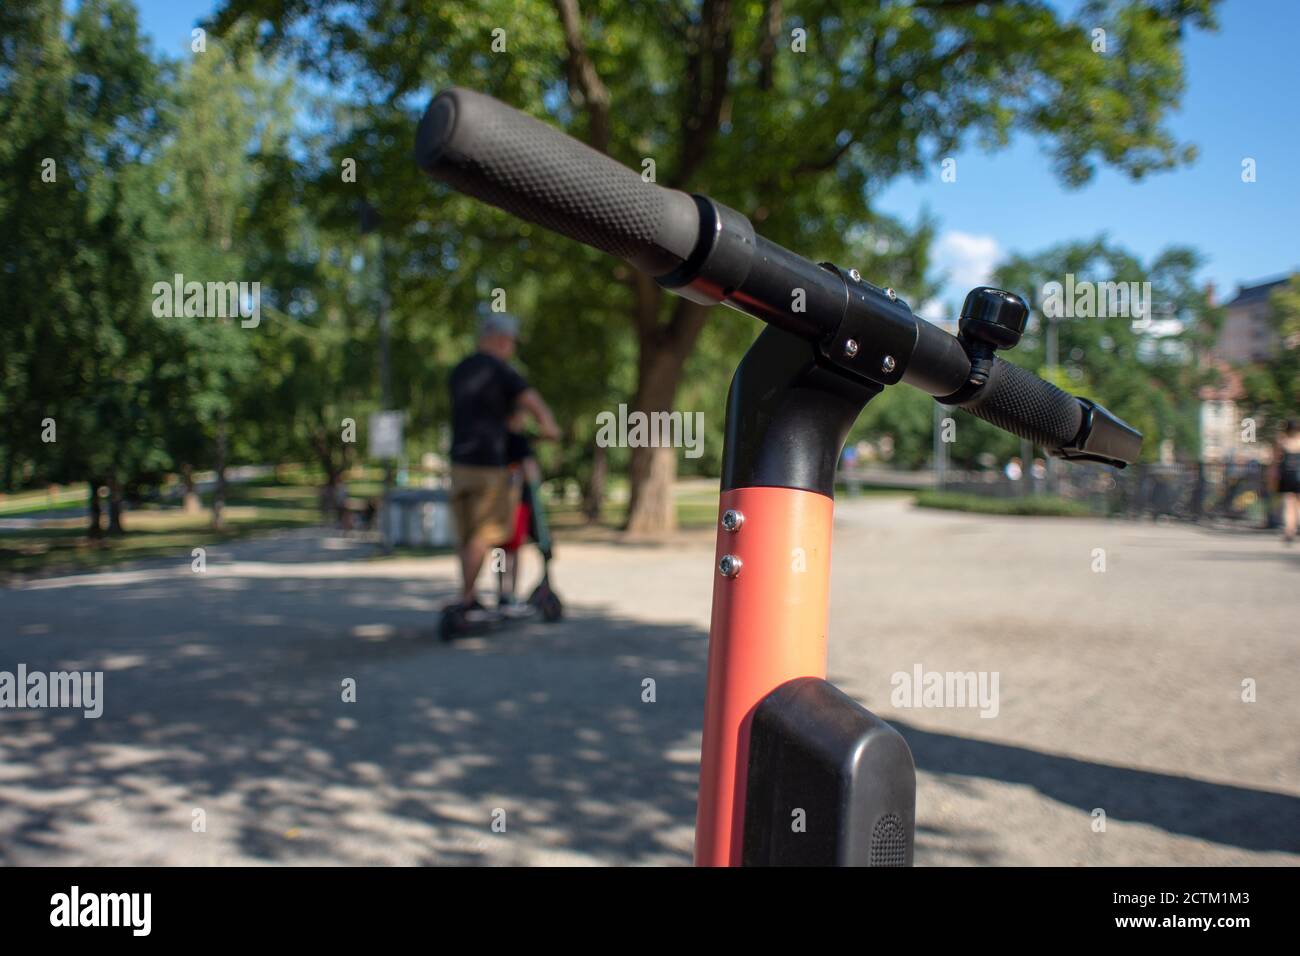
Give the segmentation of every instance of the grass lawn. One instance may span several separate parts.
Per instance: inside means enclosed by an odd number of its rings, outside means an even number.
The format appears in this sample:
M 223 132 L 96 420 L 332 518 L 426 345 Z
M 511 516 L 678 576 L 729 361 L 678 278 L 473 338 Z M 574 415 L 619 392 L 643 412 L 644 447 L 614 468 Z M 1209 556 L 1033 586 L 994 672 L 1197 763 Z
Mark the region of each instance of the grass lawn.
M 54 514 L 31 529 L 0 529 L 0 576 L 93 570 L 136 559 L 167 557 L 189 562 L 192 550 L 264 531 L 317 525 L 322 520 L 318 508 L 321 477 L 312 470 L 291 466 L 249 481 L 228 486 L 225 529 L 219 533 L 210 529 L 210 495 L 203 496 L 204 511 L 187 513 L 175 505 L 147 504 L 124 514 L 125 534 L 92 539 L 86 532 L 87 519 L 81 513 L 62 518 Z M 599 523 L 588 523 L 578 505 L 556 502 L 548 495 L 545 501 L 551 526 L 559 537 L 594 532 L 603 535 L 616 535 L 626 514 L 627 489 L 625 480 L 615 479 L 611 483 Z M 718 489 L 715 481 L 690 480 L 676 488 L 677 526 L 686 531 L 712 528 L 718 517 Z M 44 491 L 7 498 L 3 517 L 84 507 L 84 491 L 72 490 L 52 498 Z M 371 469 L 347 483 L 349 496 L 356 501 L 382 494 L 382 471 Z M 385 557 L 407 557 L 446 553 L 451 549 L 400 548 Z M 867 486 L 858 493 L 897 495 L 908 492 Z
M 25 492 L 20 494 L 0 496 L 0 517 L 16 517 L 37 512 L 71 510 L 84 507 L 87 497 L 87 491 L 84 485 L 76 488 L 62 489 L 54 494 L 44 491 Z
M 210 496 L 203 496 L 204 511 L 187 514 L 176 506 L 145 505 L 124 515 L 125 535 L 92 539 L 87 533 L 85 515 L 46 519 L 39 528 L 0 530 L 0 575 L 87 571 L 137 559 L 169 557 L 188 562 L 193 548 L 205 547 L 263 531 L 317 525 L 321 520 L 318 505 L 321 477 L 304 469 L 282 469 L 278 480 L 273 474 L 228 487 L 225 530 L 217 533 L 210 528 Z M 717 488 L 708 484 L 679 489 L 677 504 L 679 526 L 684 529 L 710 528 L 717 519 Z M 561 535 L 591 528 L 576 505 L 555 504 L 548 496 L 547 505 L 552 528 Z M 382 473 L 375 470 L 346 483 L 351 499 L 364 499 L 382 494 Z M 626 493 L 610 495 L 597 528 L 611 532 L 619 528 L 626 508 Z M 26 496 L 21 505 L 11 498 L 9 516 L 53 510 L 49 497 L 43 492 Z M 400 548 L 385 557 L 408 557 L 447 553 L 451 549 Z M 80 508 L 84 503 L 84 493 L 73 500 L 54 507 Z
M 922 507 L 997 515 L 1071 517 L 1092 517 L 1096 514 L 1083 503 L 1049 495 L 1008 498 L 997 498 L 965 493 L 925 490 L 916 494 L 915 505 Z
M 588 522 L 579 504 L 557 501 L 547 492 L 544 500 L 548 522 L 553 533 L 558 539 L 592 537 L 604 540 L 617 540 L 626 513 L 627 489 L 625 480 L 618 478 L 611 481 L 599 522 Z M 677 528 L 688 531 L 712 528 L 717 520 L 718 508 L 717 484 L 707 482 L 692 482 L 676 489 Z M 427 556 L 454 553 L 454 548 L 439 549 L 400 547 L 387 554 L 376 555 L 374 560 Z
M 0 530 L 0 576 L 40 572 L 93 570 L 126 561 L 165 556 L 188 562 L 193 548 L 204 547 L 261 531 L 306 526 L 318 523 L 317 489 L 311 485 L 232 485 L 227 495 L 226 528 L 218 533 L 210 528 L 210 499 L 204 500 L 205 510 L 186 514 L 181 508 L 148 505 L 124 514 L 125 534 L 92 539 L 86 531 L 87 519 L 81 516 L 46 521 L 40 528 Z
M 676 513 L 679 530 L 691 530 L 710 527 L 717 521 L 718 493 L 716 485 L 709 483 L 693 483 L 676 489 L 675 498 Z M 558 533 L 593 528 L 582 513 L 580 505 L 558 502 L 547 496 L 545 503 L 551 527 Z M 627 498 L 625 486 L 620 485 L 605 496 L 599 522 L 594 523 L 597 529 L 614 530 L 621 529 L 627 511 Z

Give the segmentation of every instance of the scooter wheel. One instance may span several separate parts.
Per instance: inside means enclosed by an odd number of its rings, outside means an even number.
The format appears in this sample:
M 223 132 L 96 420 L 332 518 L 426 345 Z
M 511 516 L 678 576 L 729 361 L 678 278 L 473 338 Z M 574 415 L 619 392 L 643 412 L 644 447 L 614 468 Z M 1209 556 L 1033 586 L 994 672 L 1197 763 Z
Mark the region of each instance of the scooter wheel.
M 456 636 L 457 626 L 458 622 L 456 612 L 448 610 L 443 612 L 438 629 L 438 634 L 441 641 L 445 643 L 451 642 Z
M 553 592 L 548 592 L 541 600 L 540 608 L 543 620 L 549 623 L 553 623 L 559 620 L 563 617 L 563 606 L 559 597 Z

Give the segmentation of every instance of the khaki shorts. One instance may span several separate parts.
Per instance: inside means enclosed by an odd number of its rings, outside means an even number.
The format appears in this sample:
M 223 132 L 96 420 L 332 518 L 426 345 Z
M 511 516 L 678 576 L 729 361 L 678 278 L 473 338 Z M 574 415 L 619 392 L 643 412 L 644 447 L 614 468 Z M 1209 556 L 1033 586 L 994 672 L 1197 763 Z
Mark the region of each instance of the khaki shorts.
M 519 493 L 508 467 L 482 466 L 453 464 L 451 472 L 452 486 L 450 503 L 461 547 L 474 540 L 489 546 L 500 544 L 510 540 Z

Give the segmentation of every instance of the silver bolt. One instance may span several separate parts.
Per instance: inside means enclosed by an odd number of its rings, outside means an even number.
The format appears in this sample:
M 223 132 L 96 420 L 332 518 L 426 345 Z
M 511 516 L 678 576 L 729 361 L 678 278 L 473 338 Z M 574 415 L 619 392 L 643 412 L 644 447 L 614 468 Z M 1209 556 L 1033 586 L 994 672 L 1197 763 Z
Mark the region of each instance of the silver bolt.
M 735 532 L 739 530 L 745 521 L 743 513 L 736 510 L 729 509 L 723 513 L 721 520 L 721 525 L 724 530 L 730 532 Z
M 889 355 L 886 355 L 882 358 L 881 365 L 882 370 L 887 373 L 892 372 L 896 366 L 896 362 L 893 356 Z
M 885 293 L 891 301 L 897 301 L 897 295 L 896 291 L 892 288 L 886 288 Z
M 854 339 L 848 339 L 844 344 L 844 352 L 847 357 L 852 358 L 856 356 L 859 350 L 859 343 Z
M 856 282 L 861 282 L 861 275 L 859 271 L 855 269 L 849 269 L 849 275 L 852 280 Z
M 727 578 L 735 578 L 739 573 L 742 566 L 742 562 L 740 558 L 731 554 L 726 554 L 721 559 L 719 563 L 719 570 L 722 575 Z

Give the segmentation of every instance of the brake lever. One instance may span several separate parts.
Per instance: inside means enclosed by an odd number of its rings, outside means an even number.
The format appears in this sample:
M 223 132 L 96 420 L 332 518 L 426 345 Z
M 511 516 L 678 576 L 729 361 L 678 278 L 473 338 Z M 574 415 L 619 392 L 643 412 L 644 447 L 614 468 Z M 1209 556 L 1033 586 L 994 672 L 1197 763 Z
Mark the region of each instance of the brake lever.
M 1048 450 L 1051 455 L 1069 461 L 1086 461 L 1097 462 L 1117 468 L 1123 468 L 1137 459 L 1142 443 L 1142 434 L 1091 400 L 1075 396 L 1084 409 L 1082 427 L 1071 446 Z

